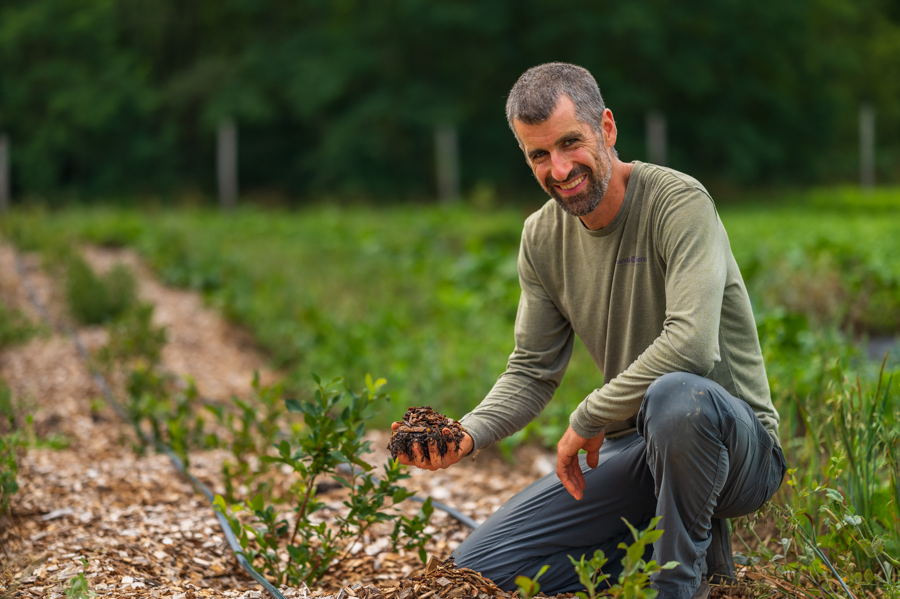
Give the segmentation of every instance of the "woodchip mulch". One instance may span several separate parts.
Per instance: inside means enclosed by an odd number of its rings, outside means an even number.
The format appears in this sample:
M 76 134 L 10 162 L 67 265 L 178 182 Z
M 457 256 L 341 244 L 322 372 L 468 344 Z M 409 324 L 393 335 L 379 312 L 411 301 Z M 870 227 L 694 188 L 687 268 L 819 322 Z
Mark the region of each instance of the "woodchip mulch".
M 33 415 L 32 429 L 37 440 L 63 435 L 69 446 L 56 450 L 39 443 L 23 454 L 18 478 L 21 490 L 13 498 L 13 517 L 0 522 L 0 597 L 63 597 L 71 579 L 83 571 L 91 589 L 99 597 L 156 597 L 177 599 L 203 597 L 264 597 L 269 596 L 237 565 L 206 499 L 197 493 L 164 455 L 136 453 L 136 434 L 105 404 L 70 336 L 49 331 L 23 345 L 0 352 L 0 377 L 9 387 L 21 412 Z M 128 263 L 138 275 L 140 297 L 155 304 L 155 324 L 167 326 L 170 339 L 163 353 L 163 367 L 172 372 L 193 377 L 202 396 L 215 402 L 248 395 L 255 370 L 265 382 L 278 379 L 248 335 L 206 307 L 197 294 L 160 285 L 132 251 L 84 248 L 85 256 L 94 267 L 102 270 L 117 262 Z M 416 599 L 496 596 L 490 584 L 469 571 L 435 576 L 441 561 L 433 561 L 427 571 L 414 553 L 392 552 L 383 531 L 376 531 L 351 548 L 351 553 L 317 589 L 282 588 L 286 597 L 315 596 Z M 423 497 L 428 495 L 482 521 L 512 495 L 555 464 L 544 451 L 524 447 L 516 468 L 489 454 L 437 473 L 413 471 L 407 485 Z M 0 300 L 38 321 L 40 317 L 28 299 L 9 244 L 0 244 Z M 55 325 L 72 326 L 62 307 L 59 282 L 42 270 L 37 256 L 24 256 L 28 281 L 47 308 Z M 429 531 L 435 534 L 427 548 L 429 555 L 444 560 L 467 534 L 467 528 L 441 511 L 435 511 Z M 221 493 L 220 473 L 223 451 L 202 451 L 191 455 L 191 473 Z M 372 432 L 376 452 L 368 461 L 377 464 L 387 459 L 388 432 Z M 77 329 L 89 349 L 103 345 L 106 333 L 99 327 Z M 331 512 L 338 511 L 343 497 L 338 490 L 321 494 Z M 419 504 L 405 502 L 404 510 L 414 513 Z

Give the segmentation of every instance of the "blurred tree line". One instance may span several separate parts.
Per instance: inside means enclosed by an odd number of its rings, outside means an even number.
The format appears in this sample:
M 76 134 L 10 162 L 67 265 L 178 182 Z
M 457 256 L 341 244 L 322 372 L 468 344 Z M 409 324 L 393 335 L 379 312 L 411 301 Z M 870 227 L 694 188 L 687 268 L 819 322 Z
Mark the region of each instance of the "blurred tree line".
M 239 127 L 241 187 L 245 190 L 272 190 L 293 198 L 323 197 L 425 198 L 434 196 L 433 134 L 437 123 L 457 126 L 464 191 L 479 185 L 509 196 L 533 185 L 503 116 L 505 97 L 520 72 L 553 59 L 577 63 L 592 71 L 619 123 L 619 154 L 625 160 L 646 159 L 645 116 L 652 109 L 667 115 L 670 164 L 714 185 L 746 186 L 858 180 L 858 109 L 866 101 L 876 110 L 879 181 L 900 179 L 900 4 L 895 0 L 694 0 L 573 1 L 553 4 L 524 0 L 5 0 L 0 3 L 0 131 L 10 135 L 14 194 L 85 197 L 215 191 L 215 129 L 230 117 Z

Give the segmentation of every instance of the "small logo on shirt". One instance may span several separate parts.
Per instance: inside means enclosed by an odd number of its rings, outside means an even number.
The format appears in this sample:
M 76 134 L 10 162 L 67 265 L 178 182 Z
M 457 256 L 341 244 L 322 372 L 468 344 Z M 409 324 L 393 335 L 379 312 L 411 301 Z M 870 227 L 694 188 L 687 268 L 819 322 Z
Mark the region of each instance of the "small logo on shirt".
M 616 265 L 622 264 L 643 263 L 647 262 L 647 258 L 643 257 L 631 256 L 632 257 L 627 257 L 617 260 Z

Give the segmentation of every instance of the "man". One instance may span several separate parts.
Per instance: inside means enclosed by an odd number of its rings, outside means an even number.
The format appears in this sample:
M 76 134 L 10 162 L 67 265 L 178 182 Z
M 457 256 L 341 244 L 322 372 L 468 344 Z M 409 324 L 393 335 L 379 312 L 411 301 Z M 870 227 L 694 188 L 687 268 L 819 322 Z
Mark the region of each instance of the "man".
M 522 291 L 515 327 L 516 346 L 505 372 L 479 406 L 460 420 L 468 432 L 459 451 L 425 460 L 419 451 L 400 460 L 427 469 L 442 468 L 524 427 L 550 401 L 565 372 L 576 334 L 581 338 L 604 377 L 605 384 L 588 395 L 570 416 L 570 426 L 558 443 L 557 470 L 513 497 L 456 549 L 456 563 L 481 572 L 505 589 L 513 589 L 516 575 L 532 576 L 545 564 L 552 566 L 540 581 L 547 594 L 581 589 L 569 559 L 602 549 L 610 559 L 604 571 L 617 578 L 623 553 L 616 545 L 632 540 L 623 518 L 640 529 L 658 514 L 663 535 L 653 546 L 653 559 L 662 564 L 677 560 L 678 567 L 658 573 L 652 581 L 661 599 L 687 599 L 709 595 L 708 575 L 728 573 L 731 554 L 726 519 L 750 513 L 762 506 L 779 488 L 786 468 L 778 440 L 779 416 L 772 405 L 749 299 L 712 200 L 699 181 L 673 170 L 640 162 L 622 163 L 615 150 L 616 123 L 589 71 L 573 65 L 553 63 L 531 68 L 514 84 L 507 102 L 507 119 L 539 184 L 553 198 L 525 222 L 518 263 Z M 712 543 L 718 554 L 706 559 Z

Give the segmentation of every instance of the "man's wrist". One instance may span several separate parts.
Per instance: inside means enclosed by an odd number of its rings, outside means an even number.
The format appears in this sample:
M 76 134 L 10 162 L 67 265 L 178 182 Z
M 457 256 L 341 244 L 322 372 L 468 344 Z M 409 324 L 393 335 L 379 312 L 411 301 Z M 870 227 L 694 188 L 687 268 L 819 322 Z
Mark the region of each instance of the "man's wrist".
M 570 416 L 569 421 L 570 427 L 580 436 L 586 439 L 592 439 L 604 432 L 606 425 L 597 426 L 590 424 L 584 414 L 583 405 L 580 405 Z

